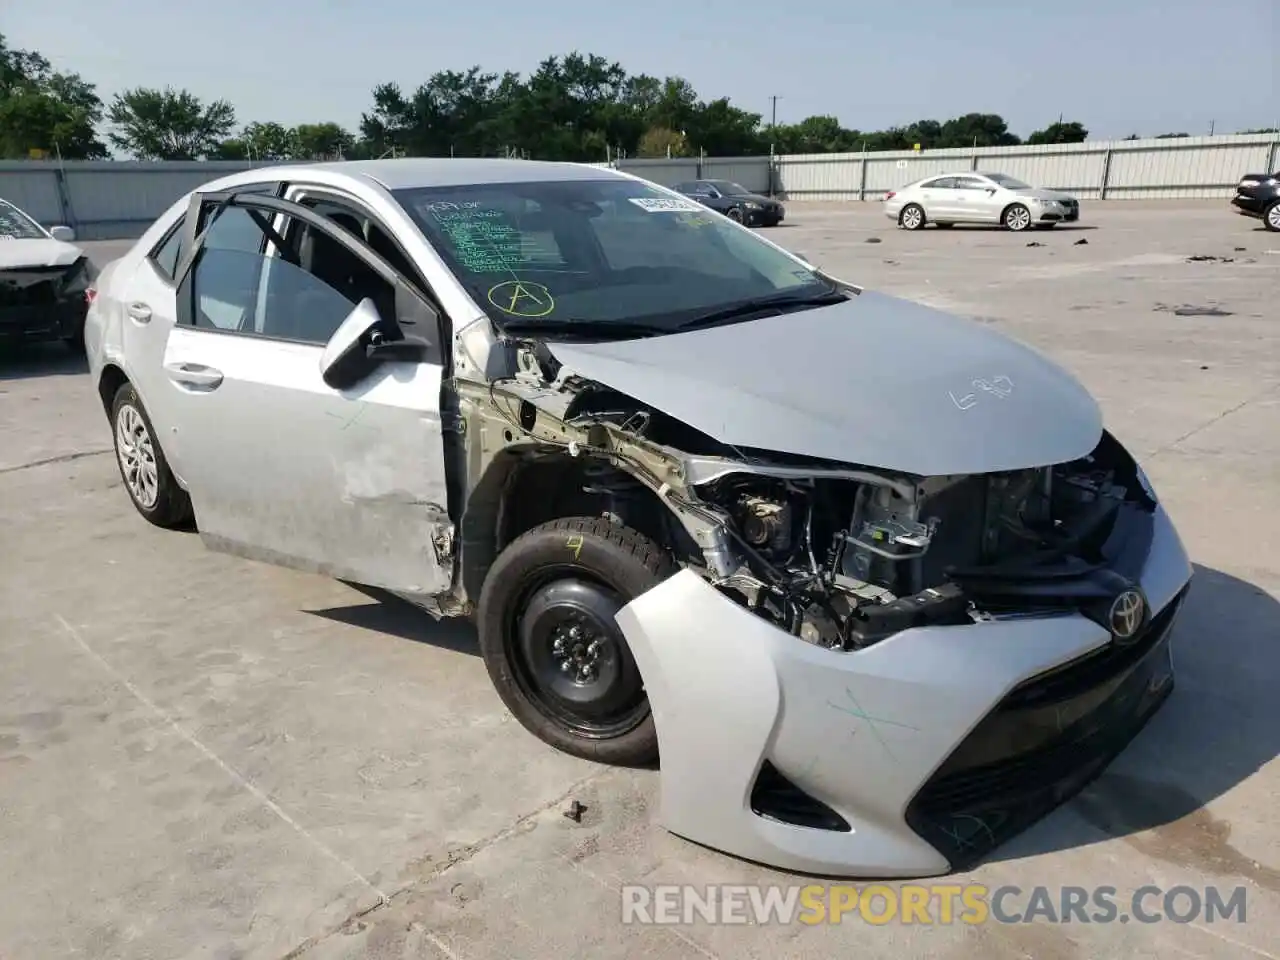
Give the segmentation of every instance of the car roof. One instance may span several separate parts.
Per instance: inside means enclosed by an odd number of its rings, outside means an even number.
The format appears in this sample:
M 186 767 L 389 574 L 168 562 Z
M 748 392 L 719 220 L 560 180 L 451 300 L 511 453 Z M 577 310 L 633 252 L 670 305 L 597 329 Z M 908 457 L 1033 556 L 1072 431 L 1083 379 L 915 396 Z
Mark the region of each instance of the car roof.
M 614 179 L 623 177 L 611 169 L 576 163 L 487 158 L 404 158 L 329 162 L 268 168 L 273 176 L 289 179 L 319 171 L 370 180 L 387 190 L 394 190 L 441 186 L 460 186 L 477 184 Z M 260 177 L 264 170 L 259 168 L 255 171 Z

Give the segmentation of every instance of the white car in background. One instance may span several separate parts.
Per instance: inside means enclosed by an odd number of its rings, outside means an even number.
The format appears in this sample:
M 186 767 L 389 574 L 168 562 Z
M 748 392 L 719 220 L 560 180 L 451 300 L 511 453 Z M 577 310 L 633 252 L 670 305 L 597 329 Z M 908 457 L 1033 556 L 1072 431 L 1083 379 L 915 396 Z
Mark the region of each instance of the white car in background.
M 1079 202 L 1075 197 L 1061 191 L 1033 187 L 1015 178 L 999 173 L 966 172 L 931 176 L 886 194 L 884 205 L 884 213 L 905 229 L 918 230 L 931 223 L 939 227 L 950 227 L 957 223 L 1000 224 L 1011 230 L 1020 231 L 1033 227 L 1050 228 L 1060 222 L 1073 222 L 1079 219 Z
M 83 251 L 71 243 L 75 235 L 69 227 L 57 225 L 48 230 L 14 204 L 0 198 L 0 342 L 37 342 L 63 340 L 75 350 L 82 350 L 88 291 L 94 278 L 94 269 Z

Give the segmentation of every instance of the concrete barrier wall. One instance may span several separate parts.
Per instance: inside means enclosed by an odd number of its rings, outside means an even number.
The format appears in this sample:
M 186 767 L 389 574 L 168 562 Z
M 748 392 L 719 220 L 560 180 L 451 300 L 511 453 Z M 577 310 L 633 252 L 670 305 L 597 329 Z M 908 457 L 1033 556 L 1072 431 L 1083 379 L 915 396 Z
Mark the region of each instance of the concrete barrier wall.
M 697 178 L 731 179 L 754 191 L 796 200 L 879 200 L 885 192 L 930 175 L 961 170 L 1001 171 L 1038 186 L 1068 189 L 1084 199 L 1168 199 L 1229 197 L 1241 176 L 1249 172 L 1275 172 L 1280 163 L 1280 136 L 1266 134 L 1095 142 L 1068 145 L 837 154 L 620 160 L 611 165 L 666 186 Z M 0 161 L 0 196 L 20 206 L 46 225 L 67 224 L 83 239 L 135 238 L 177 197 L 226 174 L 265 165 L 246 162 Z

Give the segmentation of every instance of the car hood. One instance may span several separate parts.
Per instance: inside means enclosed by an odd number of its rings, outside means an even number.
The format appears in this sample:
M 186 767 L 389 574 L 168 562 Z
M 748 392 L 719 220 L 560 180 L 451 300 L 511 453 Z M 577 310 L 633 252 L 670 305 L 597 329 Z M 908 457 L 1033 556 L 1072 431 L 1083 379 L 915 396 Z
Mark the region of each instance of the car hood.
M 989 472 L 1036 467 L 1076 459 L 1090 453 L 1102 435 L 1101 413 L 1094 399 L 1071 375 L 1035 351 L 984 326 L 911 302 L 864 290 L 846 303 L 679 334 L 601 343 L 549 343 L 552 354 L 572 372 L 622 392 L 732 446 L 870 466 L 924 476 Z
M 84 254 L 77 246 L 49 238 L 36 239 L 0 239 L 0 269 L 70 265 Z
M 726 199 L 741 201 L 749 201 L 754 202 L 766 207 L 774 205 L 778 202 L 768 197 L 757 194 L 735 194 L 733 195 L 726 195 Z

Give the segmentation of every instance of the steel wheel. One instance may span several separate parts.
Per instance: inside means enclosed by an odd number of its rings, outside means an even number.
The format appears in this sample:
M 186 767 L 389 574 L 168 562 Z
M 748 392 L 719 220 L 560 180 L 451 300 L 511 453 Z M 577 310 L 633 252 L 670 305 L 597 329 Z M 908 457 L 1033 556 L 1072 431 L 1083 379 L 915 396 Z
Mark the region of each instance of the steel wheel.
M 910 204 L 902 209 L 900 216 L 900 223 L 905 229 L 912 230 L 920 229 L 924 225 L 925 219 L 923 208 L 916 204 Z
M 1267 209 L 1264 218 L 1264 224 L 1269 230 L 1276 231 L 1280 231 L 1280 201 L 1272 203 Z
M 116 451 L 123 479 L 135 501 L 144 509 L 149 510 L 155 508 L 159 495 L 159 473 L 153 440 L 146 423 L 137 409 L 130 404 L 124 404 L 119 407 L 116 418 Z
M 1006 227 L 1012 231 L 1021 231 L 1027 229 L 1031 224 L 1031 215 L 1028 208 L 1020 204 L 1015 204 L 1007 209 L 1004 219 Z
M 648 716 L 649 709 L 640 675 L 613 616 L 625 603 L 615 591 L 599 583 L 571 575 L 568 569 L 551 573 L 529 591 L 513 619 L 512 634 L 517 681 L 528 698 L 550 719 L 581 737 L 595 739 L 616 737 L 634 728 Z

